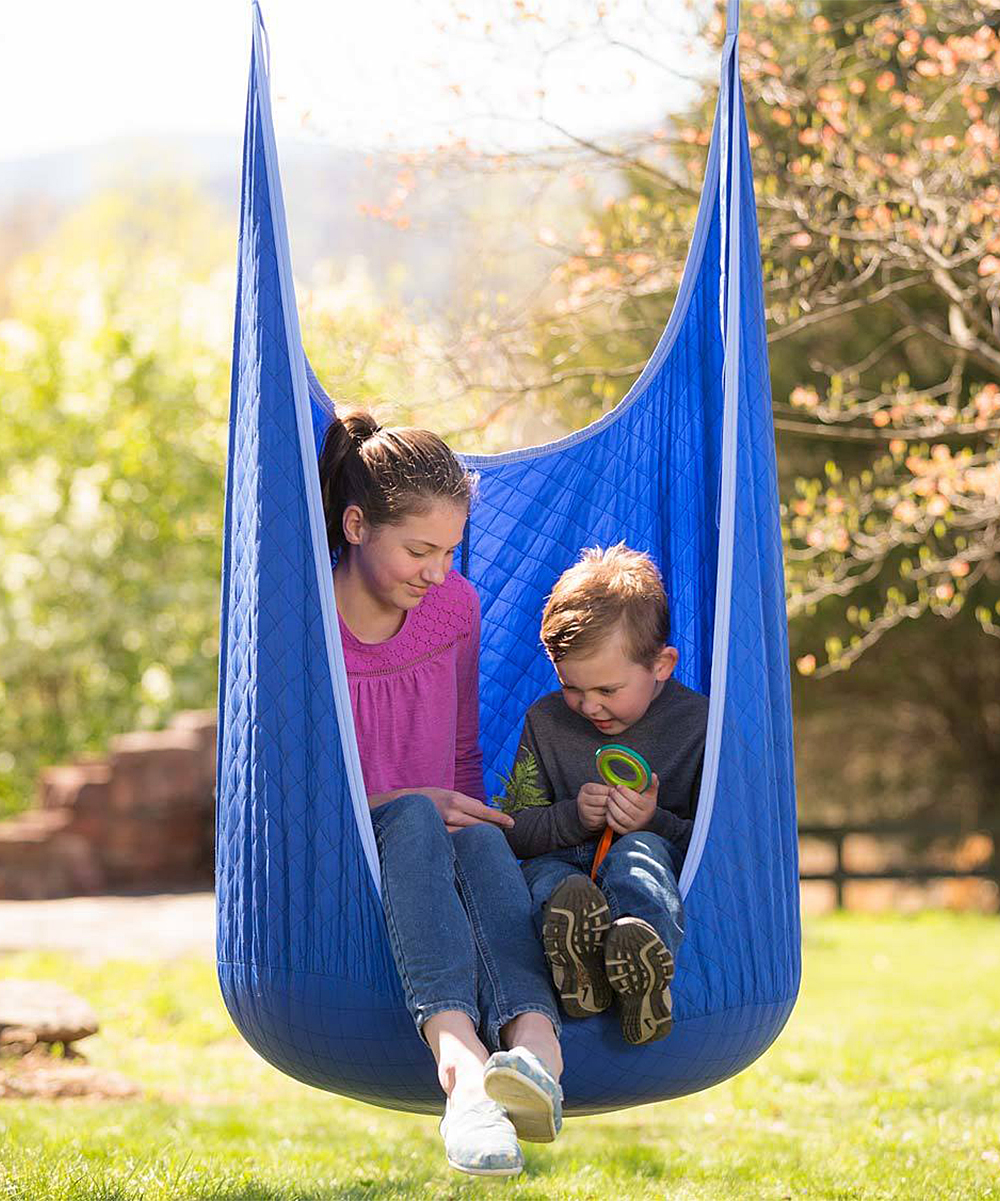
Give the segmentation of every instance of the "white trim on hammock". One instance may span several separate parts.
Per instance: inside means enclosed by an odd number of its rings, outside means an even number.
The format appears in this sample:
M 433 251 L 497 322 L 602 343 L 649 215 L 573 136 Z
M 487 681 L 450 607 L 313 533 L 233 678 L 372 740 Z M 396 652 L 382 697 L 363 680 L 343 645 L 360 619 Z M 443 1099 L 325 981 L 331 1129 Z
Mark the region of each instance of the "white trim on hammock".
M 359 755 L 334 594 L 326 530 L 321 497 L 304 354 L 298 316 L 270 100 L 269 70 L 262 47 L 263 25 L 258 3 L 252 3 L 254 48 L 257 61 L 256 91 L 269 185 L 269 196 L 287 345 L 310 528 L 330 674 L 336 706 L 344 760 L 355 818 L 374 888 L 381 898 L 381 873 Z
M 682 898 L 686 898 L 699 868 L 710 831 L 716 793 L 726 698 L 730 628 L 735 522 L 740 335 L 740 254 L 741 142 L 739 121 L 740 97 L 737 35 L 733 33 L 727 37 L 722 72 L 724 86 L 720 90 L 720 103 L 728 103 L 722 119 L 728 131 L 730 202 L 725 270 L 726 280 L 726 313 L 719 543 L 709 709 L 701 786 L 691 838 L 678 885 Z M 727 163 L 722 163 L 722 180 L 727 176 Z

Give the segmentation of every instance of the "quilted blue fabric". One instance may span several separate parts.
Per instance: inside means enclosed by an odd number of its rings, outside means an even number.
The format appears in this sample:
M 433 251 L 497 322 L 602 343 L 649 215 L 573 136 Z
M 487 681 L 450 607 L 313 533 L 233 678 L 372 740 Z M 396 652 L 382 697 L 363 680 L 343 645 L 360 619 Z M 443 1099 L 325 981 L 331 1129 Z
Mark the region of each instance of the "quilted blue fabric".
M 625 1045 L 612 1015 L 566 1024 L 564 1036 L 566 1112 L 589 1113 L 681 1095 L 721 1081 L 756 1059 L 776 1037 L 791 1011 L 800 981 L 800 939 L 787 637 L 774 448 L 753 187 L 734 40 L 730 37 L 700 210 L 679 295 L 660 344 L 628 397 L 611 413 L 583 431 L 549 445 L 467 461 L 482 474 L 480 496 L 471 515 L 464 569 L 479 591 L 483 612 L 481 718 L 488 787 L 511 762 L 524 710 L 555 683 L 537 636 L 540 608 L 555 579 L 584 546 L 623 540 L 654 555 L 667 582 L 681 680 L 711 696 L 710 736 L 696 828 L 682 880 L 688 926 L 674 985 L 675 1028 L 670 1038 L 641 1049 Z M 333 408 L 305 360 L 299 336 L 258 13 L 247 107 L 223 572 L 217 854 L 219 979 L 227 1005 L 243 1036 L 271 1063 L 307 1083 L 392 1108 L 440 1113 L 442 1101 L 431 1056 L 412 1028 L 390 952 L 373 865 L 365 802 L 351 793 L 352 717 L 336 681 L 344 669 L 332 615 L 314 455 Z

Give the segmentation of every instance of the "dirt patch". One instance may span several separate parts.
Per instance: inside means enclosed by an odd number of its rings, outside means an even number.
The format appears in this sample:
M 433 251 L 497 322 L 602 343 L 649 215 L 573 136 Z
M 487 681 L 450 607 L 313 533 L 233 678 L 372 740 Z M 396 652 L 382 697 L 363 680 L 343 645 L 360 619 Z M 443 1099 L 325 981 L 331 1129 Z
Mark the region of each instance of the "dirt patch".
M 104 1099 L 118 1099 L 136 1097 L 142 1092 L 139 1086 L 118 1073 L 95 1068 L 81 1061 L 81 1055 L 70 1059 L 57 1058 L 42 1050 L 35 1050 L 21 1058 L 0 1060 L 0 1098 L 13 1099 L 39 1098 L 46 1099 L 79 1098 Z
M 39 901 L 0 901 L 0 952 L 54 950 L 74 954 L 89 961 L 128 960 L 148 961 L 190 957 L 214 958 L 215 926 L 214 895 L 210 892 L 172 894 L 91 896 Z

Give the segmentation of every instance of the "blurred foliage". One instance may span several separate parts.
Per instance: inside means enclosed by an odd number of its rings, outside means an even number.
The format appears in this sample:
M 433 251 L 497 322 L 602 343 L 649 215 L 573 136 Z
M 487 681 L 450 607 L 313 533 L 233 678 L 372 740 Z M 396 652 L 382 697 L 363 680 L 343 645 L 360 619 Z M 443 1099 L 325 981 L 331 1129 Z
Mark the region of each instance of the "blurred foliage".
M 743 4 L 740 55 L 757 192 L 777 428 L 781 439 L 789 615 L 809 619 L 799 671 L 820 676 L 846 669 L 890 628 L 929 612 L 949 619 L 968 609 L 984 633 L 1000 636 L 1000 190 L 996 166 L 1000 145 L 1000 13 L 998 0 L 958 0 L 941 7 L 905 0 L 860 6 L 847 0 L 769 1 Z M 700 192 L 717 91 L 713 81 L 693 106 L 656 129 L 602 142 L 580 136 L 571 152 L 593 171 L 612 169 L 625 183 L 624 195 L 598 206 L 575 243 L 566 243 L 548 295 L 533 312 L 495 332 L 512 367 L 507 385 L 529 403 L 556 410 L 575 428 L 614 406 L 624 395 L 656 343 L 679 284 Z M 645 59 L 651 55 L 640 9 L 630 37 L 615 43 Z M 705 32 L 720 48 L 725 24 L 720 6 Z M 595 29 L 612 7 L 599 0 L 593 5 Z
M 235 229 L 206 199 L 175 185 L 142 193 L 109 193 L 72 215 L 10 267 L 4 278 L 0 314 L 0 742 L 0 816 L 29 803 L 40 766 L 105 751 L 110 738 L 131 728 L 160 726 L 177 709 L 215 706 L 218 665 L 218 598 L 232 329 Z M 396 310 L 381 306 L 363 275 L 339 281 L 330 273 L 301 295 L 305 340 L 318 373 L 339 402 L 369 404 L 386 399 L 400 420 L 413 419 L 415 385 L 433 390 L 431 335 L 412 328 Z
M 380 294 L 362 266 L 356 263 L 342 276 L 329 264 L 324 264 L 307 287 L 298 285 L 298 304 L 306 354 L 319 380 L 339 410 L 355 407 L 375 409 L 382 423 L 426 425 L 442 432 L 454 445 L 461 446 L 463 439 L 454 432 L 474 419 L 475 401 L 470 395 L 457 395 L 455 385 L 443 366 L 444 355 L 438 330 L 432 322 L 417 322 L 400 304 Z
M 815 616 L 821 607 L 837 627 L 825 633 L 822 653 L 800 655 L 799 671 L 826 674 L 846 668 L 887 631 L 905 620 L 933 613 L 949 619 L 970 610 L 985 634 L 1000 635 L 1000 527 L 1000 389 L 1000 197 L 995 166 L 1000 139 L 1000 4 L 961 0 L 944 8 L 912 2 L 874 5 L 869 10 L 831 0 L 807 10 L 785 3 L 753 6 L 752 30 L 742 39 L 761 182 L 762 241 L 776 371 L 778 427 L 833 447 L 819 473 L 796 479 L 785 511 L 790 615 Z
M 135 725 L 154 726 L 178 708 L 211 704 L 216 674 L 221 472 L 225 449 L 227 355 L 231 305 L 231 238 L 219 215 L 191 193 L 154 191 L 142 196 L 106 195 L 66 221 L 49 240 L 10 270 L 0 338 L 0 803 L 6 809 L 21 807 L 42 763 L 103 749 L 108 738 Z

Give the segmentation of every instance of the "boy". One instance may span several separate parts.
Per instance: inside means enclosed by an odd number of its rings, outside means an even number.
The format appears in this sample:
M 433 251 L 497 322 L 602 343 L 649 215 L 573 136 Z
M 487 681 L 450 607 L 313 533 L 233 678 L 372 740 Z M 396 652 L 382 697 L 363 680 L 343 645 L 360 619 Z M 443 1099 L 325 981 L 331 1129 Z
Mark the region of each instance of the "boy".
M 581 1018 L 606 1010 L 617 995 L 622 1032 L 628 1042 L 641 1045 L 666 1036 L 672 1027 L 670 985 L 683 932 L 683 916 L 677 881 L 690 837 L 700 782 L 709 700 L 672 679 L 679 652 L 670 645 L 667 601 L 661 579 L 650 557 L 619 544 L 607 550 L 589 549 L 557 582 L 542 614 L 541 639 L 558 675 L 562 690 L 539 699 L 527 713 L 512 777 L 514 795 L 506 806 L 516 822 L 506 835 L 523 868 L 556 989 L 567 1015 Z M 594 752 L 608 743 L 621 743 L 645 757 L 653 772 L 652 784 L 642 793 L 598 781 Z M 616 835 L 593 883 L 589 876 L 597 841 L 608 823 Z

